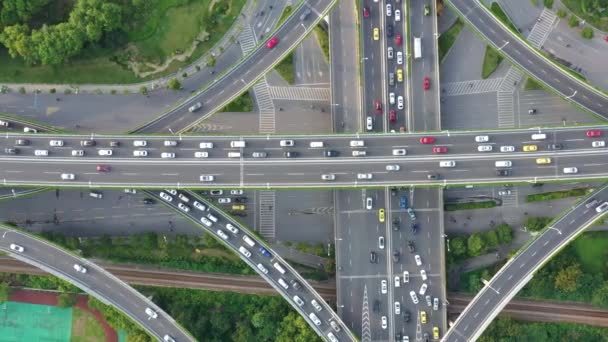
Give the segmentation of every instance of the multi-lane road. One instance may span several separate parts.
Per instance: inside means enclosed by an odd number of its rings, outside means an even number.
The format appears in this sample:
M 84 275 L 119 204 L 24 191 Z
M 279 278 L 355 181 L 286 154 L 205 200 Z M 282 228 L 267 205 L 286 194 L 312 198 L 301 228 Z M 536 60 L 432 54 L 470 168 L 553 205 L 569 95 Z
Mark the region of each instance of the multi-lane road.
M 81 258 L 75 256 L 52 244 L 33 236 L 6 226 L 0 226 L 0 250 L 21 261 L 31 264 L 56 276 L 72 283 L 103 302 L 114 306 L 125 313 L 144 328 L 152 335 L 160 340 L 168 336 L 178 341 L 194 341 L 194 338 L 165 312 L 148 299 L 122 281 L 100 267 Z M 76 269 L 75 264 L 81 268 Z

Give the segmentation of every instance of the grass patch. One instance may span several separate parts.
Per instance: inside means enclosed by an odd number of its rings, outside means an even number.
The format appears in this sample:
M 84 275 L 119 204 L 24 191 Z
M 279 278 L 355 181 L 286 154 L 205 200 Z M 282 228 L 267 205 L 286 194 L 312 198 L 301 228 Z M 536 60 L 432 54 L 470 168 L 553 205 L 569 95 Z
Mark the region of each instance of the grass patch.
M 531 78 L 527 78 L 525 83 L 524 86 L 524 90 L 540 90 L 544 89 L 543 85 L 542 85 L 535 80 Z
M 324 28 L 319 25 L 317 25 L 314 29 L 314 31 L 316 35 L 326 60 L 326 62 L 329 62 L 330 55 L 329 40 L 329 36 L 328 32 Z
M 294 67 L 293 65 L 294 53 L 292 52 L 278 64 L 275 68 L 275 69 L 289 84 L 293 84 L 295 80 Z
M 468 210 L 472 209 L 493 208 L 497 206 L 496 202 L 492 200 L 488 201 L 473 202 L 463 203 L 446 203 L 443 208 L 447 211 Z
M 459 17 L 450 28 L 440 36 L 438 41 L 439 57 L 439 61 L 441 62 L 454 43 L 463 28 L 464 24 Z
M 519 34 L 519 30 L 517 28 L 510 20 L 506 14 L 497 2 L 493 2 L 490 7 L 491 12 L 500 20 L 512 30 L 515 32 Z
M 482 79 L 487 79 L 497 68 L 500 63 L 503 59 L 502 55 L 499 54 L 497 50 L 489 46 L 486 46 L 486 49 L 483 62 L 482 69 Z
M 528 195 L 525 202 L 534 202 L 547 201 L 565 198 L 572 197 L 576 197 L 583 196 L 587 195 L 589 189 L 585 188 L 577 188 L 573 189 L 542 193 L 532 194 Z
M 608 255 L 608 235 L 604 232 L 591 232 L 582 235 L 573 241 L 572 245 L 580 263 L 584 270 L 590 273 L 602 273 L 606 274 L 605 260 Z
M 73 307 L 72 324 L 71 342 L 97 342 L 105 340 L 105 333 L 101 324 L 92 314 L 77 307 Z
M 250 95 L 248 91 L 245 92 L 231 102 L 218 112 L 249 112 L 253 111 L 253 102 Z
M 286 5 L 277 23 L 276 27 L 279 27 L 291 14 L 293 10 L 293 7 L 289 5 L 287 7 Z
M 590 24 L 603 31 L 608 31 L 608 11 L 605 1 L 583 0 L 562 0 L 561 2 L 571 11 L 588 22 Z

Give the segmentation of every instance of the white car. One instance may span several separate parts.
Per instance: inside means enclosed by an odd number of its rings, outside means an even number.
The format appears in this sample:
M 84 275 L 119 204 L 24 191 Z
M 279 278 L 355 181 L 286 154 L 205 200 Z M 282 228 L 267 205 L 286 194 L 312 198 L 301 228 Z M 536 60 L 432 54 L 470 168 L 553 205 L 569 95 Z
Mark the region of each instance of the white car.
M 493 149 L 492 145 L 479 145 L 477 149 L 480 152 L 491 152 Z
M 266 274 L 268 274 L 268 269 L 261 264 L 257 264 L 257 268 L 263 273 Z
M 371 180 L 373 176 L 372 175 L 371 173 L 358 173 L 357 175 L 357 179 L 364 180 Z
M 440 161 L 439 166 L 444 168 L 448 168 L 455 167 L 456 164 L 455 161 Z
M 314 299 L 311 300 L 311 305 L 314 307 L 317 312 L 323 311 L 322 310 L 322 306 Z
M 399 276 L 395 276 L 394 281 L 394 286 L 396 287 L 400 287 L 401 281 Z
M 163 338 L 163 341 L 166 342 L 176 342 L 175 339 L 173 339 L 170 335 L 166 334 L 165 334 Z
M 419 293 L 422 297 L 425 294 L 428 287 L 426 283 L 423 283 L 420 288 L 419 291 Z
M 0 126 L 5 127 L 9 127 L 9 122 L 2 120 L 0 120 Z
M 161 153 L 161 158 L 169 159 L 174 158 L 175 158 L 175 153 L 166 152 L 162 152 L 164 153 Z
M 62 173 L 61 175 L 61 179 L 64 180 L 75 180 L 75 175 L 72 173 Z
M 197 158 L 208 158 L 208 152 L 206 152 L 198 151 L 194 153 L 194 157 Z
M 404 271 L 403 274 L 403 282 L 405 283 L 409 283 L 409 273 L 408 271 Z
M 213 182 L 214 180 L 214 176 L 212 175 L 201 175 L 199 179 L 202 182 Z
M 147 141 L 143 140 L 134 140 L 133 142 L 133 146 L 138 147 L 143 147 L 147 146 Z
M 385 241 L 383 236 L 379 236 L 378 239 L 378 245 L 379 249 L 384 249 L 385 245 Z
M 386 4 L 386 14 L 387 16 L 391 16 L 392 14 L 392 5 L 390 4 Z
M 397 64 L 399 65 L 403 64 L 403 53 L 400 51 L 398 51 L 396 55 Z
M 475 142 L 481 143 L 486 142 L 490 141 L 489 140 L 489 136 L 476 136 L 475 138 Z
M 187 213 L 191 211 L 190 207 L 180 202 L 179 204 L 178 202 L 178 208 Z
M 428 280 L 427 279 L 427 275 L 425 270 L 423 269 L 424 270 L 420 270 L 421 279 L 424 281 Z
M 146 157 L 147 155 L 147 151 L 143 150 L 134 150 L 133 152 L 133 156 L 136 157 Z
M 389 92 L 389 102 L 390 104 L 394 104 L 395 102 L 395 93 L 391 92 L 390 94 Z
M 387 294 L 387 282 L 386 280 L 382 280 L 381 283 L 381 293 L 383 294 Z
M 194 207 L 202 211 L 205 211 L 206 209 L 205 205 L 204 205 L 201 203 L 197 201 L 194 201 L 193 204 Z
M 371 116 L 367 116 L 366 121 L 366 129 L 369 131 L 373 130 L 373 120 Z
M 23 132 L 26 133 L 37 133 L 37 129 L 29 127 L 28 128 L 27 126 L 23 128 Z
M 216 233 L 218 233 L 216 234 L 222 238 L 222 239 L 227 240 L 229 239 L 229 237 L 225 232 L 220 229 L 218 229 Z
M 164 200 L 168 202 L 172 202 L 173 199 L 172 196 L 169 195 L 163 192 L 160 192 L 159 196 Z
M 515 147 L 513 146 L 501 146 L 500 148 L 500 152 L 513 152 L 515 151 Z
M 393 149 L 392 151 L 392 155 L 395 156 L 405 156 L 407 153 L 406 149 Z
M 64 146 L 64 141 L 60 140 L 50 140 L 49 145 L 49 146 L 54 147 L 60 147 Z
M 211 227 L 213 223 L 208 219 L 205 217 L 201 217 L 200 220 L 206 227 Z
M 381 319 L 381 325 L 382 329 L 387 329 L 387 318 L 386 316 L 382 316 Z
M 426 295 L 425 297 L 427 305 L 427 306 L 431 307 L 432 304 L 431 297 L 430 295 Z
M 293 297 L 294 302 L 299 306 L 302 307 L 304 305 L 304 301 L 298 296 L 297 295 Z M 261 265 L 260 263 L 259 265 Z
M 567 168 L 563 168 L 563 173 L 566 174 L 574 174 L 578 173 L 578 169 L 575 167 L 565 167 Z
M 320 326 L 322 322 L 320 320 L 314 313 L 310 313 L 309 316 L 309 317 L 313 323 L 317 326 Z
M 394 304 L 394 311 L 396 315 L 400 315 L 401 312 L 400 307 L 400 302 L 396 301 Z
M 35 156 L 48 156 L 48 150 L 35 150 L 34 153 Z
M 366 155 L 366 151 L 362 151 L 354 150 L 356 151 L 352 151 L 352 156 L 355 157 L 365 157 Z
M 178 192 L 177 194 L 177 190 L 173 189 L 165 189 L 166 192 L 174 196 L 177 196 Z
M 137 190 L 136 189 L 126 188 L 122 191 L 124 191 L 124 193 L 132 194 L 136 194 L 137 192 Z
M 364 141 L 362 140 L 351 140 L 350 143 L 350 147 L 364 147 L 365 145 Z
M 386 165 L 386 171 L 393 172 L 399 171 L 400 170 L 400 166 L 398 165 Z
M 194 112 L 196 111 L 202 107 L 202 104 L 199 102 L 198 102 L 188 108 L 189 112 Z
M 250 258 L 251 256 L 251 252 L 244 247 L 240 245 L 239 250 L 245 257 Z
M 419 302 L 418 298 L 415 292 L 416 291 L 410 291 L 410 293 L 409 293 L 412 300 L 414 304 L 418 304 Z
M 87 269 L 83 266 L 79 264 L 74 264 L 73 267 L 76 271 L 85 274 L 83 273 L 87 273 Z
M 71 153 L 72 156 L 84 156 L 84 151 L 82 150 L 72 150 Z
M 218 201 L 218 203 L 223 204 L 231 203 L 231 198 L 219 198 Z
M 498 195 L 501 196 L 507 196 L 512 194 L 511 190 L 507 190 L 509 189 L 505 190 L 502 190 L 498 191 Z
M 392 59 L 393 59 L 393 47 L 388 47 L 387 52 L 387 56 L 389 60 Z
M 22 253 L 24 252 L 24 248 L 21 246 L 13 243 L 9 245 L 10 249 L 11 249 L 20 253 Z
M 98 151 L 98 155 L 101 156 L 112 156 L 113 152 L 111 149 L 101 149 L 99 150 Z
M 401 21 L 401 13 L 399 9 L 396 9 L 394 15 L 395 13 L 395 21 Z
M 592 147 L 596 148 L 605 147 L 605 141 L 593 141 L 592 143 Z
M 403 96 L 398 96 L 397 101 L 397 108 L 399 109 L 403 109 L 404 107 L 404 100 Z
M 437 311 L 439 307 L 439 298 L 435 297 L 434 299 L 433 297 L 433 310 Z
M 199 148 L 204 149 L 212 149 L 214 145 L 213 144 L 212 142 L 203 142 L 199 143 Z
M 156 312 L 152 309 L 148 307 L 145 309 L 145 313 L 149 316 L 150 319 L 156 319 L 158 316 L 157 312 Z
M 331 181 L 335 180 L 336 177 L 335 174 L 322 174 L 321 179 L 325 181 Z
M 165 140 L 163 144 L 166 147 L 174 147 L 178 145 L 178 142 L 173 140 Z
M 226 229 L 227 229 L 231 232 L 236 235 L 237 234 L 239 233 L 239 230 L 230 223 L 227 223 L 226 225 Z
M 283 147 L 293 147 L 295 144 L 294 140 L 281 140 L 280 142 L 280 146 Z
M 366 200 L 366 209 L 368 210 L 372 210 L 373 206 L 373 201 L 372 197 L 367 197 Z
M 416 254 L 415 257 L 415 262 L 417 266 L 421 266 L 422 264 L 421 258 L 420 255 Z
M 230 190 L 230 194 L 233 195 L 243 195 L 244 191 L 242 190 Z

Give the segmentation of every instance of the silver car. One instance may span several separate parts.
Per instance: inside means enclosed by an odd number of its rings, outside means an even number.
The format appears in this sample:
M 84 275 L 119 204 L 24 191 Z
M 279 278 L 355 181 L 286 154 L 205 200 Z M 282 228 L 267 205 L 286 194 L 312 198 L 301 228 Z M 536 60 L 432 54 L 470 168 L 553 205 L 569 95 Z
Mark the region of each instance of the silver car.
M 369 131 L 373 130 L 373 118 L 371 116 L 367 116 L 366 121 L 366 129 Z

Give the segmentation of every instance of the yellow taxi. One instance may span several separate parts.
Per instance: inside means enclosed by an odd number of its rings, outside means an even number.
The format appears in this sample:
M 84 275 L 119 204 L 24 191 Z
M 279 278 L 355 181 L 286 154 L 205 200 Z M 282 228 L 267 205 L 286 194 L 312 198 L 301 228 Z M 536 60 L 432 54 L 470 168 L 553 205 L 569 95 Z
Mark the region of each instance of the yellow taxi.
M 523 151 L 526 152 L 530 152 L 537 151 L 538 148 L 537 145 L 524 145 L 523 147 Z
M 236 204 L 232 205 L 232 210 L 241 210 L 241 211 L 246 209 L 246 206 L 241 204 Z
M 536 164 L 540 164 L 538 165 L 545 164 L 550 164 L 551 162 L 551 158 L 537 158 L 536 160 Z
M 427 322 L 427 316 L 425 311 L 420 311 L 420 320 L 421 324 L 426 324 Z
M 397 69 L 397 81 L 399 82 L 403 82 L 403 69 Z
M 378 211 L 378 215 L 379 221 L 380 223 L 384 223 L 385 221 L 385 210 L 383 209 L 379 209 Z
M 379 41 L 379 28 L 374 28 L 373 31 L 373 40 L 377 41 L 378 39 Z
M 435 326 L 434 328 L 433 326 L 433 339 L 439 339 L 439 328 Z

